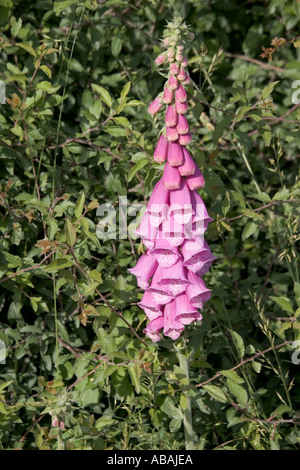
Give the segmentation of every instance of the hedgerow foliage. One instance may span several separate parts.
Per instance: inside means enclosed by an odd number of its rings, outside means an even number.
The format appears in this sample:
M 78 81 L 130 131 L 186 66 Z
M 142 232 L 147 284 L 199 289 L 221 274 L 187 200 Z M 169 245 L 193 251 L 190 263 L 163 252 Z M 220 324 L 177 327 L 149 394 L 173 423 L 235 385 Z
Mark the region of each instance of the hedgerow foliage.
M 82 0 L 46 1 L 0 0 L 0 78 L 6 87 L 6 103 L 1 105 L 0 166 L 0 341 L 6 356 L 0 365 L 0 436 L 1 448 L 52 449 L 184 449 L 183 414 L 191 400 L 195 449 L 295 449 L 299 443 L 299 361 L 298 357 L 300 289 L 297 251 L 300 191 L 297 170 L 299 151 L 299 40 L 297 36 L 300 8 L 298 0 L 277 0 L 256 2 L 172 0 L 104 1 Z M 159 52 L 163 28 L 175 13 L 181 15 L 196 36 L 188 52 L 191 79 L 189 120 L 193 136 L 193 154 L 204 174 L 207 185 L 200 192 L 213 220 L 205 236 L 218 261 L 204 279 L 213 296 L 205 307 L 201 325 L 189 326 L 180 340 L 165 339 L 154 345 L 143 333 L 145 314 L 135 304 L 142 296 L 127 268 L 134 266 L 143 248 L 138 239 L 99 239 L 96 228 L 110 222 L 97 214 L 98 204 L 112 204 L 118 221 L 120 213 L 119 196 L 127 197 L 129 205 L 147 200 L 162 170 L 151 158 L 163 121 L 151 118 L 146 108 L 161 89 L 165 79 L 157 73 L 154 60 Z M 189 377 L 178 365 L 178 350 L 189 359 Z M 55 416 L 64 426 L 52 426 Z M 128 213 L 128 224 L 135 219 Z

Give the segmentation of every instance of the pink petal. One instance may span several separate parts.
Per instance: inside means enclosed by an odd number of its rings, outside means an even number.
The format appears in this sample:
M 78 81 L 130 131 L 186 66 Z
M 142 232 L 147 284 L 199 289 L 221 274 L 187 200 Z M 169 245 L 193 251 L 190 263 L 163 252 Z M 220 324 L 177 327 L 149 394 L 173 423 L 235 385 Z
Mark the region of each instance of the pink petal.
M 185 147 L 183 147 L 183 151 L 184 161 L 183 165 L 181 165 L 178 169 L 179 172 L 181 176 L 186 176 L 193 175 L 195 172 L 196 165 L 189 152 Z
M 180 134 L 178 140 L 180 144 L 181 145 L 186 146 L 190 144 L 191 142 L 191 136 L 190 132 L 185 133 L 187 134 Z
M 183 156 L 182 147 L 177 143 L 179 142 L 170 142 L 168 148 L 168 163 L 172 166 L 180 166 L 183 162 Z
M 192 190 L 203 188 L 205 185 L 205 181 L 204 177 L 202 173 L 197 166 L 196 166 L 194 174 L 192 175 L 187 176 L 186 179 L 188 185 L 191 191 Z
M 173 97 L 173 90 L 169 89 L 169 88 L 167 85 L 164 90 L 163 98 L 163 102 L 166 104 L 168 104 L 172 103 Z
M 178 139 L 178 133 L 176 127 L 166 127 L 166 137 L 169 142 L 174 141 Z
M 161 97 L 158 97 L 150 104 L 148 108 L 148 112 L 152 115 L 156 114 L 156 113 L 162 108 L 163 104 Z
M 168 144 L 168 142 L 163 134 L 162 134 L 158 141 L 158 142 L 154 151 L 153 157 L 154 159 L 157 163 L 161 163 L 165 161 L 167 156 Z
M 175 107 L 178 114 L 185 114 L 187 112 L 188 106 L 187 101 L 182 102 L 175 100 Z
M 187 294 L 190 304 L 198 308 L 202 309 L 204 302 L 210 299 L 211 295 L 211 290 L 208 289 L 202 279 L 197 275 L 189 270 L 188 277 L 190 284 L 187 288 Z
M 187 325 L 194 321 L 201 321 L 202 317 L 202 316 L 193 305 L 191 305 L 186 294 L 182 293 L 176 297 L 175 300 L 176 311 L 177 313 L 175 319 L 177 321 L 185 325 Z
M 186 117 L 182 114 L 178 114 L 177 130 L 178 134 L 187 134 L 189 131 L 189 126 Z
M 177 314 L 175 301 L 172 301 L 166 305 L 164 312 L 164 328 L 163 332 L 165 336 L 169 336 L 173 340 L 177 339 L 180 335 L 182 330 L 184 329 L 184 325 L 180 322 L 176 320 L 175 319 Z
M 149 281 L 156 271 L 158 265 L 157 261 L 153 255 L 147 250 L 146 254 L 142 255 L 139 259 L 135 267 L 128 269 L 129 272 L 137 277 L 139 288 L 146 289 L 149 285 Z
M 178 260 L 172 267 L 168 268 L 162 268 L 162 277 L 158 284 L 164 287 L 175 296 L 184 292 L 185 292 L 187 287 L 190 283 L 188 279 L 188 273 L 186 268 L 182 265 L 182 260 Z
M 171 190 L 179 188 L 181 183 L 181 177 L 176 167 L 172 167 L 169 163 L 166 163 L 164 168 L 163 181 L 165 188 L 166 188 Z
M 174 107 L 172 105 L 168 105 L 167 108 L 165 119 L 166 126 L 171 127 L 177 126 L 176 125 L 178 120 L 178 116 L 176 111 Z
M 183 103 L 187 101 L 187 94 L 185 88 L 180 84 L 178 88 L 175 92 L 175 98 L 177 102 Z

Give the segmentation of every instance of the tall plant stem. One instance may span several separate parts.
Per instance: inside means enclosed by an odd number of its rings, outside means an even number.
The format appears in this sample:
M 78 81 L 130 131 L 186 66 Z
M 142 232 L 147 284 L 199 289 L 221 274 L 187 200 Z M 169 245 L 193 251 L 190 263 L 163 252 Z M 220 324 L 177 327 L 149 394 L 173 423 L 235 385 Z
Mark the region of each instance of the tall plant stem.
M 185 439 L 185 446 L 186 450 L 194 450 L 194 434 L 192 420 L 192 413 L 190 396 L 186 395 L 187 400 L 186 401 L 186 407 L 183 413 L 183 419 Z M 188 361 L 187 357 L 178 352 L 179 364 L 180 368 L 182 369 L 185 374 L 187 379 L 188 385 L 190 384 L 189 380 Z

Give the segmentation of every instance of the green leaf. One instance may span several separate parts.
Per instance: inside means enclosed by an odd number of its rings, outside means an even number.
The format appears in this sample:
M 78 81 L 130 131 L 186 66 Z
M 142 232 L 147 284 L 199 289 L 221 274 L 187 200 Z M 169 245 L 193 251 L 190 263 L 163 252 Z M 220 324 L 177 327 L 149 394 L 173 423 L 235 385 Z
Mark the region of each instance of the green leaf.
M 48 265 L 43 267 L 43 271 L 48 272 L 55 272 L 61 269 L 64 269 L 69 267 L 73 265 L 72 261 L 71 261 L 67 259 L 57 259 Z
M 127 131 L 123 127 L 111 126 L 110 127 L 104 128 L 103 127 L 103 131 L 104 131 L 109 134 L 113 136 L 125 136 L 127 135 Z
M 58 0 L 54 2 L 54 10 L 57 16 L 65 9 L 75 4 L 79 3 L 79 0 Z
M 174 419 L 181 420 L 183 417 L 182 413 L 180 409 L 176 408 L 171 398 L 169 397 L 167 397 L 161 407 L 161 410 L 165 413 L 170 417 Z
M 71 247 L 75 244 L 76 240 L 76 230 L 72 224 L 72 223 L 69 218 L 66 219 L 65 228 L 65 232 L 67 244 Z
M 137 394 L 140 394 L 140 389 L 139 372 L 139 368 L 138 364 L 134 363 L 130 363 L 128 367 L 128 369 L 132 384 L 134 387 Z
M 285 200 L 290 196 L 290 192 L 289 189 L 283 189 L 275 193 L 272 199 L 275 200 Z
M 112 55 L 116 58 L 118 57 L 121 51 L 122 47 L 122 39 L 118 38 L 119 37 L 114 37 L 112 41 L 111 46 Z
M 245 226 L 242 233 L 242 240 L 244 240 L 254 234 L 255 231 L 257 230 L 258 226 L 255 222 L 248 222 Z
M 231 370 L 223 370 L 219 372 L 229 379 L 238 384 L 240 384 L 244 383 L 244 379 L 238 375 L 235 371 Z
M 249 106 L 242 106 L 239 110 L 236 117 L 236 122 L 237 122 L 241 121 L 244 116 L 244 114 L 245 114 L 252 108 Z
M 237 332 L 230 329 L 229 330 L 230 334 L 231 333 L 233 340 L 233 341 L 241 359 L 244 357 L 245 353 L 245 348 L 244 343 L 242 338 Z
M 115 418 L 114 420 L 110 415 L 104 415 L 96 421 L 95 426 L 99 432 L 102 428 L 106 426 L 110 426 L 116 422 Z
M 222 210 L 224 217 L 225 217 L 230 208 L 230 196 L 229 191 L 226 191 L 225 194 L 225 198 L 223 199 L 222 206 Z
M 279 81 L 269 83 L 266 87 L 265 86 L 261 93 L 261 99 L 264 100 L 271 94 L 274 88 Z
M 21 43 L 16 43 L 16 47 L 17 46 L 25 50 L 30 54 L 35 57 L 37 56 L 36 52 L 35 51 L 29 44 Z
M 293 314 L 294 312 L 293 308 L 290 303 L 289 299 L 285 297 L 275 297 L 271 296 L 270 298 L 276 302 L 281 308 L 283 310 L 290 314 Z
M 50 82 L 46 81 L 42 81 L 37 84 L 36 88 L 46 92 L 49 94 L 53 94 L 61 87 L 59 86 L 52 86 Z
M 92 84 L 92 88 L 100 97 L 103 102 L 110 108 L 111 108 L 112 104 L 112 100 L 110 95 L 106 89 L 96 84 Z
M 79 219 L 81 217 L 84 205 L 85 199 L 85 195 L 83 191 L 82 191 L 78 200 L 75 207 L 74 213 L 76 218 Z
M 213 140 L 214 144 L 217 144 L 218 141 L 222 136 L 225 130 L 230 124 L 232 121 L 233 117 L 231 116 L 227 116 L 221 120 L 217 125 L 214 131 L 213 136 Z
M 129 182 L 131 181 L 138 171 L 139 171 L 148 163 L 148 159 L 144 159 L 140 160 L 130 169 L 127 180 Z
M 228 402 L 227 398 L 225 394 L 219 387 L 212 385 L 204 385 L 203 388 L 209 393 L 211 397 L 218 401 L 222 403 L 226 403 Z
M 231 392 L 237 399 L 239 404 L 240 404 L 245 407 L 248 405 L 248 398 L 247 391 L 240 385 L 236 383 L 229 379 L 227 379 L 227 383 L 228 387 Z
M 121 92 L 120 99 L 121 97 L 121 102 L 123 102 L 127 96 L 130 90 L 131 86 L 131 82 L 127 82 L 124 86 Z

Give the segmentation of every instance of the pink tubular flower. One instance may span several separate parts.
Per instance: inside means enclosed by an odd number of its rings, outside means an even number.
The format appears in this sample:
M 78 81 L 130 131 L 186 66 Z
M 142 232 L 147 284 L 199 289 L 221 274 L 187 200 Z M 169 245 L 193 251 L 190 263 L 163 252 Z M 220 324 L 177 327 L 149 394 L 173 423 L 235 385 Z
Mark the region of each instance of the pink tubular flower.
M 178 170 L 181 176 L 189 176 L 194 174 L 196 169 L 196 167 L 195 163 L 192 158 L 188 150 L 184 147 L 183 148 L 183 153 L 184 161 L 182 165 L 178 168 Z
M 157 261 L 160 266 L 165 268 L 173 266 L 181 256 L 177 247 L 170 245 L 168 241 L 160 238 L 156 240 L 154 249 L 152 251 L 153 255 Z
M 165 187 L 161 179 L 156 185 L 150 198 L 147 209 L 147 213 L 149 214 L 149 218 L 150 222 L 153 227 L 158 227 L 165 218 L 168 212 L 169 192 Z
M 169 164 L 170 163 L 166 163 L 165 165 L 163 177 L 163 182 L 166 189 L 172 190 L 177 189 L 180 187 L 181 181 L 181 177 L 177 169 Z
M 143 331 L 153 342 L 156 342 L 160 340 L 160 336 L 159 331 L 163 328 L 164 324 L 164 317 L 162 316 L 157 318 L 156 318 L 149 322 L 147 326 Z
M 183 161 L 183 153 L 181 145 L 178 144 L 180 143 L 174 142 L 170 142 L 168 148 L 168 154 L 167 159 L 168 163 L 172 166 L 178 166 L 182 165 Z
M 184 69 L 184 68 L 181 67 L 177 77 L 180 82 L 181 82 L 185 81 L 187 76 L 186 77 L 186 73 Z
M 211 290 L 207 288 L 202 278 L 216 258 L 212 253 L 204 237 L 205 232 L 211 219 L 208 213 L 203 200 L 197 190 L 204 187 L 204 178 L 193 157 L 192 150 L 188 151 L 186 146 L 191 144 L 191 136 L 186 115 L 188 108 L 186 85 L 191 81 L 187 69 L 188 62 L 184 54 L 183 42 L 176 43 L 172 38 L 164 42 L 169 45 L 169 50 L 156 58 L 157 66 L 165 63 L 169 70 L 162 97 L 157 97 L 149 107 L 149 111 L 153 116 L 165 105 L 165 126 L 153 153 L 155 163 L 164 164 L 163 176 L 155 186 L 139 226 L 134 233 L 140 237 L 147 250 L 140 258 L 135 267 L 128 270 L 136 276 L 138 286 L 145 291 L 138 305 L 144 312 L 148 324 L 143 331 L 151 341 L 157 342 L 162 338 L 162 334 L 174 340 L 178 339 L 186 325 L 203 320 L 200 311 L 211 296 Z
M 158 97 L 150 104 L 148 108 L 148 112 L 152 115 L 156 114 L 162 107 L 163 106 L 163 102 L 161 98 L 162 97 Z
M 199 236 L 194 240 L 185 240 L 181 247 L 184 258 L 184 265 L 191 271 L 198 274 L 198 276 L 201 276 L 207 272 L 213 260 L 216 259 L 211 252 L 207 244 L 202 237 L 200 237 L 202 241 L 199 241 Z
M 185 89 L 183 85 L 181 83 L 178 88 L 175 92 L 175 97 L 176 101 L 183 103 L 186 102 L 187 98 L 187 94 Z
M 165 287 L 160 285 L 159 282 L 161 280 L 162 272 L 162 268 L 159 266 L 156 271 L 153 278 L 151 285 L 147 290 L 147 293 L 151 294 L 153 303 L 157 305 L 161 305 L 161 306 L 165 305 L 170 302 L 173 298 L 174 297 L 172 293 L 168 291 Z
M 210 299 L 211 295 L 211 290 L 207 289 L 202 279 L 193 272 L 189 271 L 188 275 L 188 279 L 190 283 L 187 288 L 187 294 L 190 304 L 198 308 L 202 309 L 205 302 Z
M 177 75 L 179 71 L 179 67 L 176 63 L 172 63 L 172 65 L 170 67 L 170 71 L 172 75 Z
M 154 151 L 153 157 L 156 162 L 158 163 L 162 163 L 166 160 L 168 151 L 168 142 L 163 134 L 162 134 L 158 142 Z
M 179 321 L 175 319 L 177 315 L 176 306 L 175 301 L 174 300 L 170 302 L 165 306 L 164 315 L 164 328 L 163 332 L 165 336 L 169 336 L 172 340 L 178 339 L 180 335 L 182 330 L 184 329 L 184 325 Z
M 170 77 L 168 83 L 168 87 L 172 90 L 176 90 L 178 88 L 179 84 L 177 79 L 174 75 L 170 75 Z
M 155 59 L 155 63 L 159 66 L 163 64 L 165 62 L 166 56 L 165 54 L 161 54 Z
M 174 105 L 169 105 L 167 108 L 165 119 L 166 126 L 171 127 L 172 127 L 176 126 L 178 118 L 177 112 L 176 111 L 173 106 Z
M 202 174 L 202 173 L 196 165 L 194 174 L 192 175 L 187 176 L 186 179 L 188 185 L 191 191 L 199 188 L 203 188 L 205 185 L 205 180 Z
M 178 133 L 176 127 L 166 127 L 166 137 L 169 142 L 173 142 L 177 140 L 178 138 Z
M 171 90 L 167 85 L 164 90 L 163 97 L 163 101 L 165 104 L 169 104 L 172 103 L 173 99 L 173 90 Z
M 146 315 L 150 321 L 154 320 L 154 319 L 159 317 L 162 316 L 161 305 L 157 305 L 153 302 L 153 298 L 151 293 L 146 290 L 143 295 L 142 300 L 138 303 L 139 307 L 143 309 Z
M 175 319 L 176 320 L 185 325 L 189 324 L 193 321 L 201 321 L 202 317 L 202 316 L 197 310 L 197 308 L 190 303 L 186 294 L 182 293 L 176 297 L 175 300 L 176 311 L 177 313 Z M 189 287 L 188 285 L 187 290 Z
M 190 132 L 185 133 L 187 134 L 180 134 L 178 140 L 180 144 L 181 145 L 186 146 L 190 144 L 191 142 L 191 136 Z
M 185 292 L 187 287 L 190 283 L 188 279 L 188 274 L 187 269 L 183 266 L 181 258 L 171 267 L 162 269 L 162 275 L 161 279 L 158 284 L 164 287 L 175 296 L 184 292 Z
M 184 114 L 186 113 L 188 108 L 187 101 L 182 102 L 177 100 L 175 102 L 175 108 L 178 114 Z
M 138 284 L 142 289 L 146 289 L 149 285 L 149 279 L 152 277 L 156 270 L 158 265 L 157 261 L 150 251 L 147 251 L 146 254 L 142 255 L 135 267 L 128 270 L 131 274 L 136 275 Z
M 189 126 L 186 117 L 182 114 L 178 114 L 177 130 L 177 131 L 179 135 L 184 134 L 190 133 L 189 132 Z

